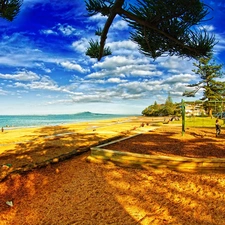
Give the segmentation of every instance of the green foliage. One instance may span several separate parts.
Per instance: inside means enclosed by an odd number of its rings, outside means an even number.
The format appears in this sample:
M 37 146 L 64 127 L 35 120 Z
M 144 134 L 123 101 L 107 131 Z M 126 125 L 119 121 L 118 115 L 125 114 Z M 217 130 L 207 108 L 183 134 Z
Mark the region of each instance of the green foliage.
M 211 63 L 212 57 L 213 56 L 205 58 L 200 58 L 198 62 L 193 65 L 197 68 L 192 71 L 199 75 L 199 76 L 201 80 L 197 83 L 188 85 L 188 87 L 190 87 L 194 89 L 191 91 L 185 91 L 182 95 L 189 97 L 194 97 L 195 95 L 200 89 L 203 90 L 203 96 L 201 100 L 205 101 L 204 106 L 209 109 L 211 108 L 211 104 L 210 101 L 220 101 L 224 99 L 225 95 L 225 82 L 220 81 L 219 79 L 223 77 L 224 73 L 221 71 L 222 67 L 222 64 L 218 65 L 213 61 Z
M 205 8 L 204 4 L 199 1 L 192 1 L 191 5 L 189 1 L 173 0 L 166 0 L 150 1 L 138 0 L 138 6 L 131 6 L 131 13 L 135 15 L 141 20 L 145 21 L 145 25 L 139 23 L 130 19 L 126 19 L 135 30 L 131 34 L 131 39 L 139 45 L 142 53 L 155 59 L 156 58 L 164 54 L 197 58 L 200 52 L 206 56 L 211 50 L 215 39 L 214 36 L 210 36 L 204 31 L 194 31 L 190 28 L 200 23 L 207 14 L 209 13 L 207 8 Z
M 183 0 L 137 0 L 135 5 L 131 3 L 127 4 L 130 7 L 126 7 L 125 0 L 86 0 L 86 8 L 90 16 L 100 13 L 102 15 L 108 17 L 101 35 L 101 38 L 98 61 L 104 56 L 103 51 L 109 29 L 112 24 L 114 19 L 117 15 L 122 17 L 126 21 L 132 29 L 131 34 L 131 39 L 138 44 L 141 52 L 146 55 L 155 59 L 162 55 L 174 55 L 193 58 L 206 57 L 210 55 L 215 44 L 215 35 L 209 35 L 206 30 L 198 29 L 199 24 L 204 21 L 206 16 L 209 14 L 208 8 L 205 4 L 198 0 L 185 1 Z
M 205 116 L 201 117 L 197 117 L 193 116 L 194 117 L 186 117 L 185 120 L 185 124 L 186 128 L 193 127 L 206 127 L 215 129 L 215 122 L 216 118 L 206 117 Z M 180 126 L 182 122 L 181 120 L 179 121 L 173 121 L 173 124 L 180 124 Z M 219 122 L 222 126 L 224 123 L 224 121 L 223 120 L 219 120 Z
M 95 33 L 95 35 L 100 36 L 101 36 L 102 32 L 102 29 L 100 28 L 98 28 Z
M 101 0 L 92 0 L 88 1 L 85 1 L 87 12 L 88 10 L 89 16 L 92 16 L 98 14 L 100 11 L 102 15 L 105 16 L 110 14 L 110 7 L 112 7 L 113 3 L 113 1 Z
M 99 53 L 100 45 L 98 41 L 94 41 L 92 38 L 89 43 L 89 47 L 86 52 L 86 55 L 90 56 L 92 58 L 97 58 L 99 57 Z M 104 52 L 103 54 L 104 56 L 109 55 L 111 55 L 111 51 L 109 47 L 105 48 L 104 47 Z
M 20 8 L 23 2 L 23 0 L 0 0 L 0 17 L 1 17 L 10 21 L 12 21 L 16 16 L 19 13 L 20 9 Z
M 215 120 L 217 119 L 213 118 L 213 119 L 210 117 L 187 117 L 186 120 L 186 127 L 210 127 L 215 128 Z M 223 124 L 223 122 L 224 121 L 220 120 L 220 124 Z
M 161 108 L 161 106 L 157 104 L 156 100 L 154 104 L 155 105 L 151 105 L 147 107 L 147 108 L 142 111 L 142 114 L 148 116 L 158 116 L 160 112 Z
M 167 99 L 166 100 L 165 104 L 157 104 L 156 100 L 154 103 L 154 105 L 149 106 L 142 111 L 142 114 L 146 116 L 162 116 L 175 115 L 179 115 L 180 113 L 180 104 L 174 104 L 170 95 L 169 95 Z

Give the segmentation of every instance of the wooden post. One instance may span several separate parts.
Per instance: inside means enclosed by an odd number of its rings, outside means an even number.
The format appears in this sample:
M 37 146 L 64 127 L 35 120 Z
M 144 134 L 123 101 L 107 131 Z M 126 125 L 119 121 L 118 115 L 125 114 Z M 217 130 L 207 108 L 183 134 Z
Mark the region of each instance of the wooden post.
M 182 98 L 181 105 L 182 119 L 182 137 L 184 135 L 185 131 L 185 106 L 184 101 Z

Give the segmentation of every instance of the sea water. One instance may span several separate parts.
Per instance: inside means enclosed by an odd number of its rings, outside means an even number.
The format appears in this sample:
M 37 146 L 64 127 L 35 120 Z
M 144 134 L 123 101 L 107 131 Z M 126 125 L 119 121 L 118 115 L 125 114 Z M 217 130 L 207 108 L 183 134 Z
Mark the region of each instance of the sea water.
M 45 126 L 65 124 L 75 123 L 88 121 L 101 120 L 117 118 L 134 116 L 132 115 L 110 114 L 102 114 L 87 112 L 82 112 L 84 113 L 70 114 L 58 114 L 52 115 L 54 114 L 48 115 L 0 115 L 0 127 L 8 128 L 9 129 L 21 127 L 28 127 Z

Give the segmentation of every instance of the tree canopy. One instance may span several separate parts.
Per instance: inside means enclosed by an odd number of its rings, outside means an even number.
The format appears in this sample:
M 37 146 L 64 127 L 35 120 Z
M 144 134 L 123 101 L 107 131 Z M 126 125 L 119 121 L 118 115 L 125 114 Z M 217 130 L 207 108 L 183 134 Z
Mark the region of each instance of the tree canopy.
M 201 100 L 205 101 L 204 106 L 207 110 L 209 115 L 212 116 L 212 111 L 216 103 L 223 105 L 223 103 L 225 95 L 225 82 L 221 81 L 220 78 L 222 78 L 224 74 L 221 70 L 223 65 L 222 64 L 218 65 L 213 61 L 212 60 L 212 55 L 211 57 L 205 58 L 200 58 L 198 62 L 193 65 L 197 68 L 192 71 L 196 73 L 196 74 L 200 76 L 200 81 L 197 83 L 188 85 L 188 87 L 190 87 L 194 89 L 194 90 L 184 92 L 183 95 L 189 97 L 194 97 L 196 93 L 200 90 L 203 90 L 203 97 L 199 100 Z
M 142 113 L 143 115 L 148 116 L 164 116 L 175 115 L 179 115 L 180 113 L 180 103 L 173 103 L 172 99 L 170 95 L 171 94 L 169 94 L 165 102 L 165 104 L 157 104 L 156 100 L 153 105 L 150 105 L 143 110 Z
M 194 97 L 196 93 L 200 90 L 203 90 L 203 97 L 200 99 L 209 101 L 214 100 L 221 100 L 224 98 L 225 94 L 225 82 L 220 81 L 219 78 L 222 78 L 224 74 L 221 70 L 223 65 L 222 64 L 218 65 L 213 61 L 212 60 L 212 55 L 211 57 L 205 58 L 200 58 L 198 62 L 193 64 L 197 68 L 192 71 L 196 73 L 196 74 L 200 76 L 200 80 L 198 83 L 187 85 L 187 87 L 191 87 L 195 89 L 190 91 L 185 91 L 183 95 L 189 97 Z
M 99 59 L 100 61 L 103 56 L 111 54 L 110 49 L 105 47 L 105 44 L 110 27 L 118 14 L 120 16 L 126 21 L 132 29 L 130 37 L 132 41 L 138 44 L 140 51 L 145 55 L 155 59 L 160 56 L 165 55 L 175 55 L 184 57 L 197 58 L 210 55 L 215 44 L 215 39 L 214 35 L 209 35 L 205 29 L 198 29 L 201 24 L 209 13 L 209 9 L 205 4 L 198 0 L 136 0 L 136 4 L 125 3 L 125 0 L 85 0 L 86 8 L 90 16 L 100 13 L 103 16 L 108 16 L 103 29 L 98 29 L 97 35 L 101 35 L 100 43 L 93 45 L 93 40 L 90 41 L 90 45 L 86 53 L 88 56 Z
M 23 0 L 0 0 L 0 17 L 1 17 L 10 21 L 12 21 L 16 16 L 19 13 L 20 9 L 20 8 L 23 2 Z

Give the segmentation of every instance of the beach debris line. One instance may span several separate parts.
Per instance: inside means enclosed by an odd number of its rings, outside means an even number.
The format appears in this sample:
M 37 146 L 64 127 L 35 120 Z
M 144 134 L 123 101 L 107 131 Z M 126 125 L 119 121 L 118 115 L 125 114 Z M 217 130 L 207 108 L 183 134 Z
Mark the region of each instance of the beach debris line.
M 2 169 L 6 170 L 10 168 L 11 166 L 12 168 L 12 164 L 8 163 L 9 164 L 4 164 L 2 165 Z
M 11 207 L 13 207 L 13 201 L 11 199 L 10 201 L 6 201 L 6 204 Z

